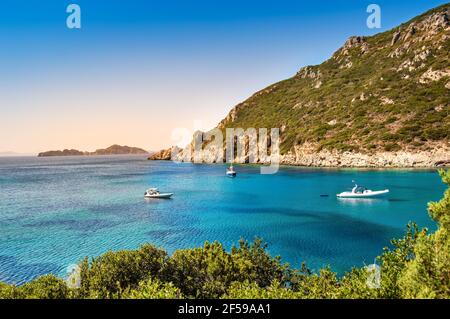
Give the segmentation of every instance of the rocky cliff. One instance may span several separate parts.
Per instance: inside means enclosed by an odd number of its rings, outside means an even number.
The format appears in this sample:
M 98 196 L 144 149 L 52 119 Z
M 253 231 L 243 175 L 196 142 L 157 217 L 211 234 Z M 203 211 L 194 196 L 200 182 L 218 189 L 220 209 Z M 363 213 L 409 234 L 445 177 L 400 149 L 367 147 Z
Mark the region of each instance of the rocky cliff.
M 150 156 L 149 155 L 148 160 L 171 160 L 172 156 L 172 154 L 177 154 L 181 152 L 182 150 L 182 149 L 175 146 L 174 147 L 164 150 L 159 151 L 154 153 Z

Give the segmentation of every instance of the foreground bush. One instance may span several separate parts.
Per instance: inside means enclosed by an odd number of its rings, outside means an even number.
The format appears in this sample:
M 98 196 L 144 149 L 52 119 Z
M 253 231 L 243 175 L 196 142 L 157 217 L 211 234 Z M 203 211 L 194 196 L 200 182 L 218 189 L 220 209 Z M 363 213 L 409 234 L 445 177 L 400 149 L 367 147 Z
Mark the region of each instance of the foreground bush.
M 287 282 L 289 276 L 288 273 L 289 265 L 281 263 L 279 257 L 273 258 L 267 253 L 266 248 L 260 239 L 256 239 L 254 243 L 250 244 L 248 242 L 241 240 L 238 247 L 233 247 L 229 254 L 220 243 L 216 242 L 211 244 L 207 242 L 202 248 L 179 250 L 174 253 L 168 260 L 164 273 L 163 280 L 174 283 L 186 296 L 200 298 L 218 298 L 226 293 L 232 283 L 236 281 L 241 282 L 247 280 L 255 283 L 259 286 L 264 287 L 270 285 L 273 280 L 278 280 L 282 282 Z
M 66 299 L 72 297 L 70 289 L 67 286 L 65 281 L 52 275 L 47 275 L 38 278 L 19 287 L 16 287 L 2 283 L 0 283 L 0 299 Z
M 19 287 L 0 283 L 0 299 L 30 298 L 45 299 L 78 298 L 125 298 L 129 299 L 192 298 L 278 298 L 282 299 L 315 298 L 450 298 L 450 187 L 440 202 L 428 204 L 430 216 L 438 223 L 438 231 L 429 235 L 426 229 L 421 230 L 414 224 L 409 224 L 405 236 L 397 240 L 392 240 L 392 248 L 385 248 L 383 254 L 377 258 L 380 265 L 379 285 L 374 288 L 367 284 L 373 273 L 364 268 L 355 268 L 348 272 L 341 278 L 327 267 L 314 274 L 303 264 L 300 269 L 294 269 L 280 261 L 280 257 L 272 257 L 267 251 L 267 246 L 258 238 L 252 243 L 242 240 L 228 252 L 219 242 L 206 243 L 200 248 L 178 250 L 171 257 L 163 250 L 147 244 L 137 250 L 110 252 L 91 260 L 85 259 L 80 263 L 79 279 L 80 283 L 79 287 L 69 288 L 65 281 L 52 275 L 43 276 Z M 440 171 L 443 181 L 450 186 L 450 171 Z
M 94 258 L 90 263 L 86 257 L 80 265 L 80 269 L 81 285 L 79 291 L 79 296 L 87 298 L 115 298 L 120 297 L 123 291 L 135 288 L 143 281 L 155 277 L 159 276 L 166 262 L 167 256 L 166 252 L 151 245 L 146 244 L 137 250 L 122 251 L 114 252 L 108 252 L 98 258 Z
M 450 298 L 450 187 L 445 193 L 444 198 L 438 202 L 429 204 L 429 212 L 431 217 L 438 223 L 439 227 L 435 233 L 427 236 L 424 232 L 418 236 L 414 248 L 414 258 L 409 259 L 406 266 L 399 279 L 399 285 L 403 296 L 407 298 Z M 445 173 L 441 170 L 441 175 L 444 182 L 450 186 L 450 170 Z
M 15 294 L 16 289 L 15 287 L 8 285 L 4 283 L 0 282 L 0 299 L 12 299 L 16 298 L 16 292 Z
M 227 299 L 298 299 L 302 297 L 300 293 L 282 286 L 279 282 L 275 281 L 269 286 L 263 289 L 254 282 L 245 281 L 244 283 L 238 282 L 234 282 L 230 287 L 228 292 L 223 297 Z
M 150 279 L 147 281 L 142 281 L 136 289 L 127 292 L 123 294 L 123 299 L 180 299 L 184 297 L 180 290 L 171 283 L 163 283 L 156 279 Z

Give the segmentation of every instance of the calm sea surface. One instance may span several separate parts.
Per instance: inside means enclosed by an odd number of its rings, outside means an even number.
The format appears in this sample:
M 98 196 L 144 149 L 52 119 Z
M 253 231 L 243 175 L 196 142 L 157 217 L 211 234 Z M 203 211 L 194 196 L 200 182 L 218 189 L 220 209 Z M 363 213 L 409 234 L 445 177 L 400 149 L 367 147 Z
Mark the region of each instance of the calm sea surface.
M 242 237 L 251 240 L 257 235 L 269 243 L 271 255 L 281 255 L 283 260 L 296 267 L 304 260 L 312 270 L 328 265 L 340 273 L 353 267 L 372 263 L 375 256 L 380 254 L 391 238 L 401 237 L 408 221 L 415 221 L 421 226 L 435 229 L 435 223 L 427 216 L 426 202 L 440 199 L 445 189 L 436 171 L 414 170 L 343 170 L 300 168 L 283 168 L 275 175 L 260 175 L 258 166 L 239 166 L 237 179 L 226 178 L 224 165 L 199 165 L 147 161 L 142 157 L 117 156 L 113 157 L 28 158 L 0 158 L 0 281 L 19 284 L 43 274 L 51 273 L 64 276 L 69 265 L 76 263 L 85 256 L 97 256 L 108 250 L 131 249 L 147 242 L 163 247 L 171 253 L 176 249 L 201 246 L 205 240 L 218 240 L 229 248 Z M 388 199 L 368 200 L 338 200 L 334 195 L 352 186 L 352 179 L 372 189 L 392 189 Z M 150 185 L 175 194 L 172 200 L 144 200 L 143 193 Z

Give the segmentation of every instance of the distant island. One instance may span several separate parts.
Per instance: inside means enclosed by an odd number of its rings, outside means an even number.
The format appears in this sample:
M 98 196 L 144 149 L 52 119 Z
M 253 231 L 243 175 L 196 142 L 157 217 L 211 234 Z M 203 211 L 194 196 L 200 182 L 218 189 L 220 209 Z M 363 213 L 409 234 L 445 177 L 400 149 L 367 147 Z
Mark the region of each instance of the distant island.
M 128 155 L 149 154 L 149 152 L 143 149 L 135 147 L 124 146 L 118 145 L 113 145 L 105 149 L 99 149 L 93 152 L 80 151 L 75 149 L 68 149 L 52 151 L 43 152 L 38 154 L 38 157 L 44 157 L 65 156 L 86 156 L 117 155 Z

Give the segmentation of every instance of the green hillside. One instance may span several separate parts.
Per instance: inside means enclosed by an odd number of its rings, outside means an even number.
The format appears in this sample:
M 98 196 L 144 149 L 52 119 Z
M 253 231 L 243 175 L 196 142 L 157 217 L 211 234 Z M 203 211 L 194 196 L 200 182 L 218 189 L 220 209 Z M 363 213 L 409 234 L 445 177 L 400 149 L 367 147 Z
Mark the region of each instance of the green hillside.
M 258 92 L 245 101 L 236 106 L 220 124 L 219 128 L 282 127 L 282 153 L 286 153 L 295 146 L 306 142 L 319 149 L 366 152 L 406 150 L 413 151 L 437 148 L 450 141 L 450 65 L 449 61 L 450 43 L 450 3 L 428 12 L 392 30 L 369 37 L 351 37 L 331 58 L 320 65 L 302 68 L 294 77 L 272 85 Z

